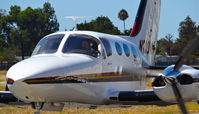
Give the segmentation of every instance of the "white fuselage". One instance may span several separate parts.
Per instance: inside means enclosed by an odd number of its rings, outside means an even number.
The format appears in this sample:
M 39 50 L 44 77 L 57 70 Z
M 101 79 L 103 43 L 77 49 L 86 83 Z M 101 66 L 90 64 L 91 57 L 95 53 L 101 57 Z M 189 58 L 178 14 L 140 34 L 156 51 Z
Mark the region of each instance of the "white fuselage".
M 59 34 L 65 34 L 56 52 L 48 54 L 48 53 L 34 55 L 29 58 L 18 63 L 11 67 L 7 73 L 8 87 L 13 94 L 18 98 L 24 101 L 31 102 L 74 102 L 96 104 L 108 104 L 106 96 L 111 93 L 115 91 L 128 91 L 133 90 L 144 89 L 146 82 L 143 77 L 133 76 L 121 73 L 125 68 L 142 67 L 144 59 L 136 45 L 129 41 L 121 37 L 94 32 L 82 31 L 71 31 L 67 32 L 61 32 L 52 34 L 47 36 Z M 98 49 L 99 53 L 98 56 L 91 56 L 86 54 L 78 53 L 63 53 L 63 48 L 68 39 L 71 34 L 80 35 L 87 35 L 92 36 L 97 43 L 98 41 Z M 111 47 L 111 55 L 108 55 L 104 45 L 100 39 L 100 38 L 104 38 L 109 42 Z M 121 55 L 118 54 L 115 44 L 117 42 L 121 47 Z M 124 45 L 126 45 L 128 49 L 124 49 Z M 134 49 L 134 51 L 131 50 L 131 45 Z M 11 82 L 8 80 L 12 80 Z

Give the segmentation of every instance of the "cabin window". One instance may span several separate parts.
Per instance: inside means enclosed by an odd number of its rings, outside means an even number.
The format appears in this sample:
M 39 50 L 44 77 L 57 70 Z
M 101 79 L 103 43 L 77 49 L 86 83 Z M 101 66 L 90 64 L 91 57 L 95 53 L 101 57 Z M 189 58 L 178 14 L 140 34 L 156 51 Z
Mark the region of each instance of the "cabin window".
M 64 36 L 64 34 L 56 34 L 58 35 L 53 35 L 47 36 L 41 39 L 35 48 L 32 54 L 33 55 L 44 54 L 48 54 L 55 53 L 57 50 L 60 44 L 60 43 L 62 40 Z
M 115 48 L 118 54 L 118 55 L 122 55 L 122 49 L 119 43 L 115 42 Z
M 99 56 L 100 54 L 99 50 L 98 49 L 98 44 L 100 44 L 96 42 L 96 38 L 93 37 L 88 35 L 78 34 L 73 34 L 69 36 L 66 41 L 62 50 L 63 53 L 77 53 L 89 55 L 95 57 Z
M 137 52 L 134 46 L 131 45 L 131 49 L 132 53 L 135 58 L 137 57 Z
M 107 56 L 111 56 L 112 55 L 112 51 L 111 46 L 109 42 L 109 41 L 104 38 L 100 38 L 100 39 L 102 42 L 105 48 L 107 55 Z
M 126 56 L 130 56 L 130 51 L 127 45 L 125 44 L 123 44 L 123 48 Z

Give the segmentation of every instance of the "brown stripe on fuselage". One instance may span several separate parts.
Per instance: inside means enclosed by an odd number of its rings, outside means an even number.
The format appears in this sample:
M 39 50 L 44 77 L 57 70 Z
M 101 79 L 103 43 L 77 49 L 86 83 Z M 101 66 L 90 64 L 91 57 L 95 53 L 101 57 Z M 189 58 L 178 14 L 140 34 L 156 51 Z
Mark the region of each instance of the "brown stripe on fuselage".
M 37 83 L 41 84 L 44 83 L 42 84 L 51 83 L 77 83 L 75 82 L 79 83 L 92 82 L 106 82 L 123 81 L 140 81 L 142 78 L 138 76 L 133 76 L 125 74 L 121 74 L 112 72 L 107 72 L 109 73 L 104 73 L 88 74 L 79 75 L 65 76 L 57 76 L 45 77 L 37 78 L 27 79 L 22 82 L 25 82 L 31 84 L 39 84 Z

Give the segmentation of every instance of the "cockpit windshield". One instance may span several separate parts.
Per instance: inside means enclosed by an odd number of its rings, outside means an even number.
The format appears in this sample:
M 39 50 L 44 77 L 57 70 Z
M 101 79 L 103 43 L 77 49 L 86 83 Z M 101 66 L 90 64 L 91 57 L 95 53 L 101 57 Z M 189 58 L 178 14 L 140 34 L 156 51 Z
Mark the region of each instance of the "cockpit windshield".
M 56 34 L 58 35 L 53 35 L 42 38 L 37 45 L 34 50 L 32 54 L 32 55 L 45 54 L 49 54 L 54 53 L 56 52 L 58 48 L 60 43 L 62 40 L 64 36 L 64 34 Z
M 95 57 L 99 56 L 100 52 L 98 48 L 98 44 L 100 44 L 95 40 L 94 40 L 95 38 L 91 36 L 87 35 L 79 34 L 73 34 L 71 35 L 70 35 L 66 41 L 66 43 L 64 45 L 62 52 L 65 53 L 78 53 L 85 54 Z

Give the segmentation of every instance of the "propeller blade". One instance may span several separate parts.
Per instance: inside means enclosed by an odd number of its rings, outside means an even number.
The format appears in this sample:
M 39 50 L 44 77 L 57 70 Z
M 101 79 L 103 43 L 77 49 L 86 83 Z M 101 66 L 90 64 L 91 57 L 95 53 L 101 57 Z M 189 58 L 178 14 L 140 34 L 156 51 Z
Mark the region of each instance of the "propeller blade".
M 142 68 L 134 67 L 132 68 L 123 68 L 121 72 L 119 73 L 123 74 L 127 74 L 135 76 L 141 76 L 145 77 L 146 75 L 145 76 L 145 72 Z
M 188 43 L 188 44 L 183 50 L 177 62 L 174 67 L 174 71 L 173 69 L 172 73 L 178 71 L 184 63 L 186 63 L 189 59 L 189 58 L 197 48 L 199 45 L 198 44 L 199 40 L 199 36 L 197 36 L 199 35 L 195 36 L 195 38 Z
M 182 114 L 187 114 L 187 109 L 186 109 L 184 101 L 180 92 L 177 86 L 177 83 L 173 83 L 172 86 L 173 91 L 175 95 L 176 99 L 178 103 L 178 105 L 181 110 Z
M 140 76 L 145 77 L 154 78 L 159 76 L 159 72 L 155 71 L 142 68 L 139 68 L 135 67 L 131 69 L 129 68 L 125 68 L 122 70 L 123 71 L 119 73 L 126 74 L 127 74 L 135 76 Z
M 160 76 L 160 72 L 159 72 L 155 70 L 145 70 L 146 76 L 147 77 L 151 78 L 155 78 Z
M 176 98 L 176 100 L 178 103 L 178 105 L 181 110 L 182 114 L 187 114 L 187 109 L 186 109 L 184 101 L 180 92 L 177 86 L 177 81 L 175 77 L 170 76 L 168 77 L 164 77 L 165 82 L 173 87 L 172 88 L 172 89 Z

